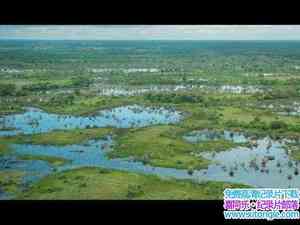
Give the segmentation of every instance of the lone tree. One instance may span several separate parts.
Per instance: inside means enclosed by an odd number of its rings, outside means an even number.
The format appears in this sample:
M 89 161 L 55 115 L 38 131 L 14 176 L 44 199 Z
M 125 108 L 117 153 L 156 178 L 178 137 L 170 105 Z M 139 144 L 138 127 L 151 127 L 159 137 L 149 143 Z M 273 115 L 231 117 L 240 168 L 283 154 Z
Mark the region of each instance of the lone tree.
M 16 92 L 16 85 L 14 84 L 0 84 L 0 96 L 14 96 Z
M 273 129 L 283 129 L 287 127 L 287 124 L 285 122 L 281 121 L 272 121 L 270 124 L 270 128 Z

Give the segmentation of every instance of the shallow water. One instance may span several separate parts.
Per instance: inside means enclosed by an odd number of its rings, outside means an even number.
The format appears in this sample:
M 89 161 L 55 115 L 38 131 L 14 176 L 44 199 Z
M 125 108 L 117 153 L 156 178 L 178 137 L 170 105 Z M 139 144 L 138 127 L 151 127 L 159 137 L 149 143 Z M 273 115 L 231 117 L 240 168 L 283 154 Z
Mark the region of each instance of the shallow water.
M 248 140 L 246 136 L 242 133 L 229 131 L 225 130 L 226 131 L 216 131 L 210 130 L 204 129 L 206 130 L 201 130 L 193 131 L 182 137 L 186 140 L 190 142 L 194 143 L 202 141 L 216 140 L 220 140 L 221 139 L 231 141 L 235 143 L 246 143 Z
M 256 145 L 249 147 L 237 147 L 230 150 L 216 153 L 212 152 L 199 154 L 201 156 L 214 161 L 214 164 L 209 165 L 208 169 L 204 171 L 206 179 L 213 180 L 234 182 L 247 184 L 258 187 L 296 187 L 300 186 L 300 178 L 298 174 L 300 169 L 298 163 L 290 158 L 284 146 L 288 140 L 275 141 L 267 137 L 255 141 Z M 188 141 L 195 142 L 223 139 L 231 141 L 235 143 L 245 143 L 250 141 L 250 137 L 242 133 L 226 131 L 220 132 L 206 130 L 194 131 L 183 137 Z
M 283 147 L 288 140 L 275 141 L 267 137 L 255 141 L 256 145 L 252 145 L 251 147 L 237 147 L 230 150 L 219 152 L 206 152 L 198 154 L 199 155 L 215 162 L 209 166 L 207 170 L 201 170 L 204 174 L 205 179 L 220 181 L 225 181 L 248 184 L 257 187 L 274 187 L 278 188 L 291 187 L 296 187 L 300 186 L 299 168 L 298 162 L 291 160 L 287 152 Z M 198 142 L 210 140 L 216 140 L 223 139 L 232 141 L 235 143 L 246 143 L 251 139 L 242 133 L 226 131 L 220 132 L 205 130 L 201 130 L 199 131 L 194 131 L 183 137 L 188 141 L 193 142 Z
M 210 152 L 202 153 L 198 155 L 214 161 L 216 163 L 209 165 L 208 170 L 201 170 L 204 174 L 205 179 L 220 181 L 225 181 L 248 184 L 257 187 L 274 187 L 278 188 L 291 187 L 296 187 L 300 186 L 299 172 L 300 168 L 298 162 L 291 160 L 287 152 L 282 146 L 289 140 L 277 141 L 272 140 L 267 137 L 256 141 L 257 146 L 247 147 L 239 147 L 229 150 L 216 153 Z M 235 143 L 245 143 L 250 140 L 248 137 L 241 133 L 228 131 L 218 132 L 206 130 L 202 130 L 198 131 L 194 131 L 183 137 L 188 141 L 193 142 L 198 142 L 210 140 L 216 140 L 223 139 L 231 141 Z
M 294 175 L 295 170 L 300 170 L 298 163 L 293 160 L 290 160 L 288 155 L 280 143 L 275 141 L 271 141 L 272 145 L 268 150 L 269 139 L 266 138 L 258 141 L 258 146 L 252 148 L 240 147 L 227 151 L 216 153 L 205 153 L 201 156 L 220 162 L 219 164 L 214 164 L 210 165 L 206 172 L 206 177 L 209 179 L 243 183 L 258 187 L 274 187 L 278 188 L 291 187 L 300 187 L 300 179 L 299 175 Z M 272 160 L 268 160 L 269 156 Z M 279 162 L 281 166 L 277 166 Z M 287 178 L 291 175 L 291 179 Z
M 163 108 L 157 108 L 143 107 L 135 105 L 130 106 L 125 106 L 114 108 L 110 110 L 104 110 L 100 111 L 95 115 L 87 117 L 88 116 L 72 116 L 49 113 L 35 108 L 27 108 L 26 113 L 5 116 L 0 119 L 1 128 L 13 128 L 16 130 L 0 130 L 0 136 L 4 136 L 15 135 L 19 133 L 28 134 L 49 132 L 50 131 L 56 130 L 93 127 L 116 127 L 120 128 L 141 127 L 157 124 L 169 124 L 178 122 L 182 117 L 180 113 L 176 111 Z

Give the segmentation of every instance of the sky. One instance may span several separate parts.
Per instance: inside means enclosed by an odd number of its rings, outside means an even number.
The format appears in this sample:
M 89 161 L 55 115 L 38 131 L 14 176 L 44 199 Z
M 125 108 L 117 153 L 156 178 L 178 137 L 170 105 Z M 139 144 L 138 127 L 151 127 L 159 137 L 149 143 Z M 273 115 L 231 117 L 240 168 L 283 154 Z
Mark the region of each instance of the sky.
M 300 40 L 300 25 L 0 25 L 0 39 L 26 39 L 49 40 Z

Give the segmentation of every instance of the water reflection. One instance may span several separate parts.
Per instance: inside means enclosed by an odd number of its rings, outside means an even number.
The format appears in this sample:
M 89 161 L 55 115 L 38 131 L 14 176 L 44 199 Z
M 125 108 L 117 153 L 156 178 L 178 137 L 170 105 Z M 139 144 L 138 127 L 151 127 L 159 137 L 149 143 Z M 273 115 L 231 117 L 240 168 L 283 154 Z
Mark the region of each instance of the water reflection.
M 29 107 L 25 113 L 21 114 L 10 115 L 0 118 L 0 122 L 3 128 L 14 128 L 15 130 L 11 129 L 5 130 L 7 129 L 0 130 L 0 136 L 9 135 L 15 135 L 19 133 L 28 134 L 49 132 L 50 131 L 62 129 L 86 128 L 93 127 L 116 127 L 120 128 L 141 127 L 157 124 L 169 124 L 178 122 L 181 118 L 181 114 L 173 109 L 169 109 L 152 107 L 144 107 L 136 105 L 125 106 L 114 108 L 110 110 L 102 110 L 92 116 L 75 116 L 63 115 L 48 113 L 39 109 Z
M 185 138 L 186 140 L 194 143 L 202 141 L 208 141 L 219 140 L 221 139 L 231 141 L 235 143 L 244 143 L 248 142 L 248 137 L 246 137 L 243 133 L 239 132 L 227 131 L 228 130 L 222 131 L 218 131 L 206 129 L 202 130 L 199 130 L 193 131 L 184 136 L 184 140 Z
M 212 160 L 217 163 L 211 164 L 205 172 L 205 178 L 209 180 L 225 181 L 243 183 L 258 187 L 297 187 L 300 185 L 299 170 L 299 163 L 296 161 L 291 159 L 288 151 L 285 150 L 284 145 L 290 140 L 284 140 L 276 141 L 267 137 L 255 141 L 256 144 L 249 147 L 237 147 L 226 151 L 218 152 L 208 152 L 198 153 L 198 155 Z M 252 138 L 237 132 L 223 131 L 220 132 L 205 130 L 195 131 L 184 137 L 187 141 L 196 142 L 223 139 L 232 141 L 236 143 L 242 143 L 253 140 Z

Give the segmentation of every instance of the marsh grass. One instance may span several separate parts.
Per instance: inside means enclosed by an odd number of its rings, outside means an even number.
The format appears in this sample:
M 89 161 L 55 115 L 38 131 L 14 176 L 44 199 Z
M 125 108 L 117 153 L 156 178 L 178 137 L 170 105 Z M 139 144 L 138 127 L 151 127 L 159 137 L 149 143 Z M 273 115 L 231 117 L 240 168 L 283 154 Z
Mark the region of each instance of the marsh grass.
M 18 155 L 18 159 L 23 160 L 40 160 L 48 162 L 51 165 L 56 167 L 57 166 L 61 166 L 65 164 L 70 162 L 70 161 L 60 157 L 49 156 L 35 155 Z
M 193 152 L 194 148 L 193 144 L 188 143 L 182 139 L 179 135 L 183 129 L 170 125 L 160 125 L 144 128 L 132 129 L 134 130 L 117 137 L 117 143 L 113 150 L 107 154 L 112 158 L 120 158 L 133 156 L 137 160 L 142 161 L 151 165 L 155 166 L 179 168 L 187 168 L 191 166 L 195 168 L 206 168 L 210 161 L 201 157 L 196 157 L 190 154 Z
M 11 151 L 11 150 L 7 144 L 0 143 L 0 156 L 2 156 L 10 153 Z
M 27 143 L 41 145 L 64 145 L 77 144 L 82 143 L 88 140 L 95 139 L 100 139 L 110 134 L 112 134 L 113 130 L 112 128 L 91 128 L 87 129 L 80 129 L 66 130 L 54 131 L 47 133 L 36 134 L 28 135 L 21 135 L 6 137 L 0 137 L 0 141 L 10 143 Z
M 35 184 L 27 191 L 18 195 L 16 199 L 134 199 L 218 199 L 222 199 L 224 188 L 245 187 L 250 187 L 246 185 L 226 183 L 222 182 L 204 182 L 198 183 L 194 181 L 169 179 L 162 179 L 152 175 L 145 175 L 134 173 L 123 172 L 115 170 L 110 170 L 94 168 L 82 168 L 54 174 L 46 177 L 36 184 Z
M 15 194 L 19 192 L 20 191 L 20 187 L 22 183 L 22 179 L 25 174 L 25 172 L 17 171 L 0 171 L 0 188 L 4 191 L 11 194 Z

